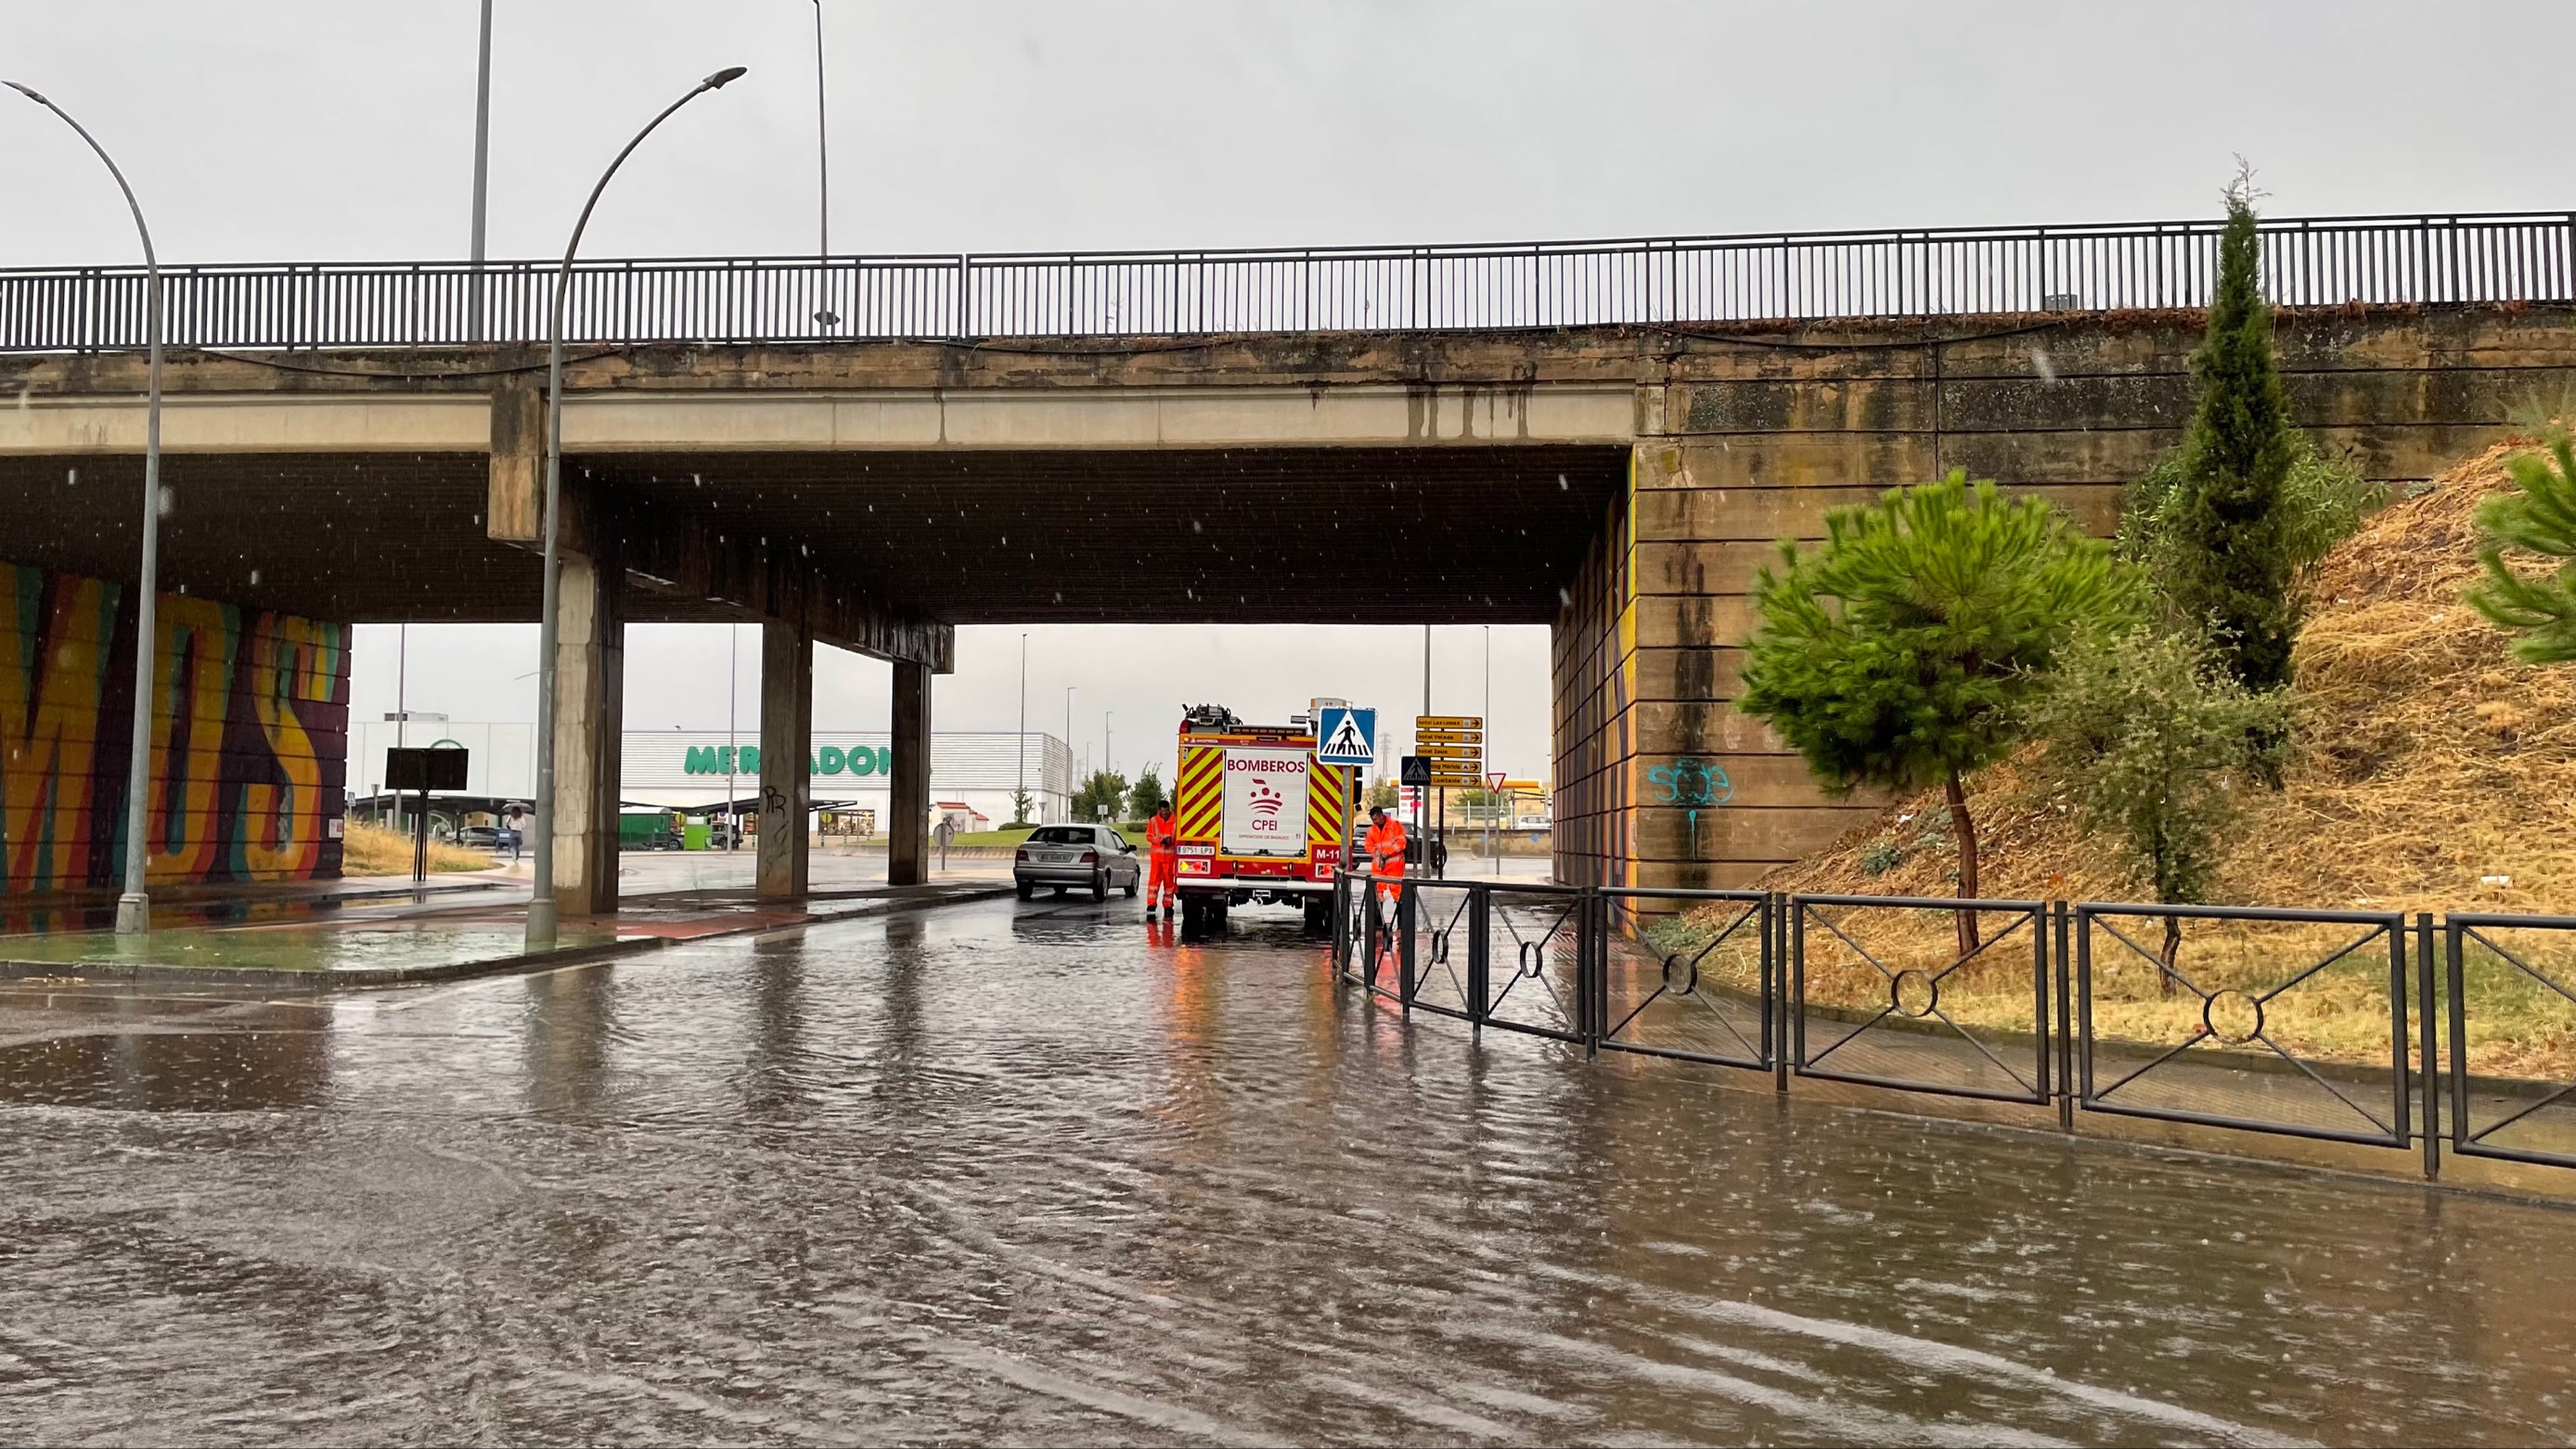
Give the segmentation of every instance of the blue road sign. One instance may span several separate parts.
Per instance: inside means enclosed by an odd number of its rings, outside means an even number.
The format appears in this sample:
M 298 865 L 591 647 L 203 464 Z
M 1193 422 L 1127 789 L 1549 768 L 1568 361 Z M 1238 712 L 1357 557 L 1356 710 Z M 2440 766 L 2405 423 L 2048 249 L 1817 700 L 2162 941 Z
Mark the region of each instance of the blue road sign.
M 1370 765 L 1376 758 L 1375 741 L 1376 709 L 1326 705 L 1320 712 L 1316 758 L 1319 763 L 1339 765 Z

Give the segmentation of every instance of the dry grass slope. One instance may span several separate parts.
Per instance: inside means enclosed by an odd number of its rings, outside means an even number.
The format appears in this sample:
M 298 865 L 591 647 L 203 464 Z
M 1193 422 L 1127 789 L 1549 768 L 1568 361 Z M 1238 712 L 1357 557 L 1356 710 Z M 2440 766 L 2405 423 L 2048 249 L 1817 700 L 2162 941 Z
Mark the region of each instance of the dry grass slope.
M 2507 654 L 2508 637 L 2461 601 L 2479 571 L 2478 503 L 2509 484 L 2502 465 L 2522 444 L 2503 444 L 2461 463 L 2421 495 L 2387 506 L 2325 560 L 2294 664 L 2304 707 L 2301 751 L 2282 789 L 2247 800 L 2248 827 L 2219 870 L 2220 903 L 2319 908 L 2576 914 L 2576 666 L 2525 667 Z M 2203 923 L 2192 928 L 2179 965 L 2199 990 L 2264 993 L 2295 980 L 2269 1007 L 2268 1034 L 2284 1048 L 2315 1059 L 2386 1063 L 2392 1044 L 2385 940 L 2309 976 L 2304 968 L 2354 940 L 2353 928 Z M 2136 901 L 2144 896 L 2108 842 L 2078 829 L 2063 802 L 2039 794 L 2011 760 L 1970 782 L 1983 845 L 1983 891 L 1989 898 Z M 1958 857 L 1937 792 L 1896 803 L 1821 854 L 1768 876 L 1768 889 L 1822 894 L 1952 896 Z M 2567 996 L 2472 948 L 2470 1043 L 2480 1073 L 2576 1075 L 2576 1009 Z M 1830 934 L 1810 930 L 1810 998 L 1867 1012 L 1887 1005 L 1890 971 L 1944 972 L 1955 953 L 1949 911 L 1834 911 L 1876 965 Z M 2171 1048 L 2201 1031 L 2202 997 L 2166 989 L 2146 954 L 2097 941 L 2094 1016 L 2103 1036 Z M 2028 942 L 2016 938 L 2010 958 L 1993 949 L 1944 980 L 1943 1011 L 1961 1023 L 1991 1030 L 2030 1030 Z M 2576 963 L 2560 940 L 2532 935 L 2512 945 L 2564 983 L 2576 983 Z M 2143 949 L 2155 948 L 2155 926 L 2140 920 L 2126 926 Z
M 2576 913 L 2576 667 L 2525 667 L 2506 654 L 2507 636 L 2460 600 L 2479 572 L 2476 505 L 2507 482 L 2502 463 L 2522 445 L 2497 446 L 2455 467 L 2421 495 L 2386 507 L 2325 560 L 2294 668 L 2306 706 L 2302 752 L 2283 789 L 2248 801 L 2249 828 L 2221 869 L 2219 898 L 2227 904 Z M 2106 844 L 2074 828 L 2061 802 L 2034 796 L 2010 761 L 1976 778 L 1971 798 L 1985 845 L 1984 886 L 1989 897 L 2130 900 L 2139 892 Z M 1937 792 L 1899 802 L 1819 856 L 1773 873 L 1771 888 L 1815 892 L 1945 895 L 1955 890 L 1956 855 Z

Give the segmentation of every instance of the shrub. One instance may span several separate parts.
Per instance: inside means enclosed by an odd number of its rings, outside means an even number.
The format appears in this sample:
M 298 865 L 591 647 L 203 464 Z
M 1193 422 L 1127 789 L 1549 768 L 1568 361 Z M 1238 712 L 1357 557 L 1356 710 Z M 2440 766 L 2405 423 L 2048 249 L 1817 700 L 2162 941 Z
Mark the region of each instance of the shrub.
M 2112 631 L 2087 631 L 2060 653 L 2045 688 L 2031 699 L 2024 717 L 2045 746 L 2035 764 L 2035 782 L 2069 799 L 2085 827 L 2116 840 L 2124 866 L 2160 903 L 2206 903 L 2223 846 L 2242 826 L 2240 799 L 2255 782 L 2278 778 L 2290 707 L 2284 693 L 2251 691 L 2221 667 L 2210 644 L 2192 634 L 2135 625 Z M 2166 920 L 2161 961 L 2168 990 L 2181 939 L 2180 921 Z

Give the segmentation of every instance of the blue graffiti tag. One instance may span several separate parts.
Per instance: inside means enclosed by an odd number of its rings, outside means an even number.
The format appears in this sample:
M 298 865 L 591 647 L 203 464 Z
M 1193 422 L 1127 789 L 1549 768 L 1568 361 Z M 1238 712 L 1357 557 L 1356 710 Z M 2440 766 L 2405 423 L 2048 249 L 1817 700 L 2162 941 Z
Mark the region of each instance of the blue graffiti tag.
M 1660 803 L 1695 808 L 1710 807 L 1726 803 L 1732 795 L 1731 781 L 1721 768 L 1693 758 L 1686 758 L 1648 770 L 1648 780 L 1662 790 Z
M 1669 765 L 1654 767 L 1647 772 L 1648 781 L 1662 791 L 1660 803 L 1685 807 L 1688 821 L 1691 859 L 1699 859 L 1698 816 L 1700 809 L 1722 805 L 1732 798 L 1732 783 L 1721 768 L 1694 758 L 1682 758 Z

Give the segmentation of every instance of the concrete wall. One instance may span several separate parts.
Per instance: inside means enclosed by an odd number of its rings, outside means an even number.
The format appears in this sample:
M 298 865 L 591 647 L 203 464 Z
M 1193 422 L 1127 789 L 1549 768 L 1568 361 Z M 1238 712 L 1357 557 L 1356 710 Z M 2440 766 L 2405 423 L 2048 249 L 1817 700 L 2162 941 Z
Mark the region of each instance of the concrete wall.
M 2193 400 L 2187 360 L 2203 326 L 2196 312 L 2057 319 L 1803 325 L 1734 344 L 1679 338 L 1658 379 L 1641 382 L 1631 491 L 1611 509 L 1555 624 L 1558 869 L 1566 880 L 1681 887 L 1739 886 L 1865 822 L 1879 801 L 1828 801 L 1768 727 L 1733 711 L 1742 644 L 1753 628 L 1747 589 L 1778 538 L 1819 539 L 1825 510 L 1957 468 L 2050 498 L 2095 532 L 2114 526 L 2120 487 L 2179 437 Z M 2278 335 L 2293 403 L 2317 444 L 2393 484 L 2426 479 L 2496 438 L 2525 399 L 2562 397 L 2576 379 L 2576 331 L 2566 307 L 2336 310 L 2279 315 Z
M 156 604 L 156 658 L 147 872 L 151 882 L 330 878 L 339 875 L 347 741 L 348 627 L 243 609 L 204 598 L 166 594 Z M 0 819 L 0 896 L 114 887 L 122 878 L 134 676 L 134 635 L 129 590 L 113 583 L 0 562 Z

